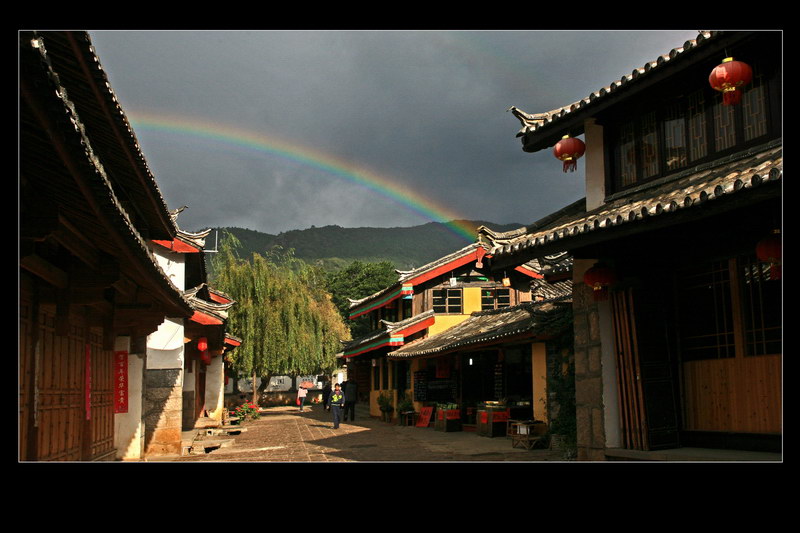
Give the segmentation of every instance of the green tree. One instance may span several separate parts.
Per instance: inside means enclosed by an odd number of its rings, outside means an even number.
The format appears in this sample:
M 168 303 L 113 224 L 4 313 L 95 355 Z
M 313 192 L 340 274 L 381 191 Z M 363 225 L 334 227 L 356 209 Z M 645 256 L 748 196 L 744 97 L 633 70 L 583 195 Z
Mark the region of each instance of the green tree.
M 349 331 L 333 304 L 322 273 L 294 256 L 293 252 L 275 248 L 263 256 L 254 252 L 248 261 L 238 256 L 239 242 L 232 234 L 224 234 L 218 253 L 212 260 L 215 274 L 214 285 L 231 296 L 238 303 L 229 310 L 229 329 L 243 339 L 242 345 L 232 352 L 230 357 L 234 370 L 241 376 L 262 377 L 262 391 L 273 375 L 286 375 L 330 373 L 336 368 L 336 357 L 342 341 L 350 338 Z M 258 391 L 253 390 L 253 402 L 258 400 Z
M 359 300 L 388 287 L 398 281 L 398 275 L 393 264 L 389 261 L 375 262 L 363 262 L 356 259 L 345 268 L 327 275 L 328 287 L 332 295 L 333 301 L 345 321 L 349 324 L 351 333 L 353 338 L 358 338 L 370 332 L 370 328 L 367 317 L 349 321 L 349 313 L 350 299 Z

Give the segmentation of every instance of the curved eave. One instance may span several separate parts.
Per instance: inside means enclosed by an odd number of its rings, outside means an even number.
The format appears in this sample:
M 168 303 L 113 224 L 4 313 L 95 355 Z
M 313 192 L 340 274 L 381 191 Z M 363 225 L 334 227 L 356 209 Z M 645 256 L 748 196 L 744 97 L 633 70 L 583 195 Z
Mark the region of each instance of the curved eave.
M 115 188 L 123 190 L 127 200 L 135 207 L 137 218 L 146 223 L 150 238 L 171 238 L 175 236 L 176 228 L 154 177 L 148 166 L 131 126 L 114 92 L 92 44 L 89 33 L 81 31 L 35 31 L 31 34 L 43 43 L 48 52 L 48 59 L 66 88 L 81 120 L 93 141 L 93 148 L 103 161 L 114 161 L 115 172 L 113 178 Z
M 55 61 L 48 51 L 43 40 L 23 32 L 21 44 L 21 64 L 32 70 L 20 79 L 21 98 L 30 108 L 39 128 L 50 136 L 54 152 L 63 164 L 65 171 L 73 177 L 77 192 L 85 203 L 81 204 L 82 214 L 91 213 L 95 218 L 88 231 L 94 231 L 95 236 L 102 235 L 104 251 L 119 259 L 131 277 L 150 289 L 165 305 L 168 316 L 191 316 L 192 310 L 180 291 L 163 271 L 133 221 L 135 217 L 123 205 L 104 163 L 99 156 L 87 127 L 78 112 L 78 108 L 69 96 L 75 93 L 63 85 L 61 73 L 54 70 Z M 58 184 L 61 188 L 69 187 L 67 181 Z M 65 56 L 71 52 L 62 52 Z M 119 170 L 114 166 L 115 173 Z

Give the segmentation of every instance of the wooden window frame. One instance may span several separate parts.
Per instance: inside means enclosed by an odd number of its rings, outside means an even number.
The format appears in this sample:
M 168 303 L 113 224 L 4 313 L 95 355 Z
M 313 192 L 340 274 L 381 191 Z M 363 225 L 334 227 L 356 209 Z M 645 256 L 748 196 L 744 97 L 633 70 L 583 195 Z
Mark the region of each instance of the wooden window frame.
M 709 262 L 704 272 L 711 272 L 714 264 L 718 265 L 717 271 L 721 277 L 717 277 L 716 287 L 709 290 L 726 291 L 726 294 L 716 293 L 722 298 L 714 301 L 725 302 L 716 307 L 713 319 L 709 319 L 709 327 L 713 321 L 718 331 L 710 336 L 730 335 L 730 345 L 718 342 L 712 347 L 717 350 L 717 357 L 686 357 L 688 352 L 686 345 L 689 338 L 681 334 L 681 361 L 702 360 L 720 358 L 738 358 L 781 354 L 782 326 L 773 324 L 776 319 L 765 314 L 765 306 L 770 304 L 768 291 L 780 290 L 779 280 L 770 278 L 770 269 L 769 264 L 757 261 L 753 255 L 739 255 L 725 259 Z M 698 306 L 698 298 L 681 299 L 679 293 L 676 297 L 676 308 L 680 312 L 691 306 Z M 677 286 L 681 286 L 686 278 L 679 275 Z M 770 350 L 767 346 L 779 348 Z M 725 314 L 724 319 L 719 313 Z
M 506 287 L 481 287 L 481 310 L 484 311 L 512 307 L 512 292 L 510 288 Z M 507 294 L 507 304 L 501 306 L 499 292 L 504 290 Z M 489 296 L 485 295 L 484 292 L 491 292 L 491 306 L 489 306 Z
M 431 308 L 438 314 L 463 314 L 464 303 L 463 298 L 463 288 L 459 287 L 443 287 L 441 288 L 431 289 Z M 437 292 L 444 291 L 444 304 L 435 304 L 437 298 L 442 298 L 442 296 L 437 296 Z M 458 300 L 458 303 L 451 303 L 451 300 Z M 437 308 L 441 309 L 444 306 L 444 310 L 437 310 Z

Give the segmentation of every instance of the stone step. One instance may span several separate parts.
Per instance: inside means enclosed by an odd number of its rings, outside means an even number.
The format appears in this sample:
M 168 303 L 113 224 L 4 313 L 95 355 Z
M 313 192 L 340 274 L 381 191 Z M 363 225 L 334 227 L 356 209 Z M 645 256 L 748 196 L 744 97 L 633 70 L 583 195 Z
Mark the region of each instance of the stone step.
M 219 440 L 197 440 L 193 442 L 191 449 L 191 454 L 199 454 L 208 453 L 217 449 L 233 446 L 234 444 L 234 439 L 221 439 Z
M 226 426 L 218 428 L 207 429 L 205 433 L 206 436 L 228 435 L 235 434 L 239 434 L 247 431 L 247 427 L 237 426 Z

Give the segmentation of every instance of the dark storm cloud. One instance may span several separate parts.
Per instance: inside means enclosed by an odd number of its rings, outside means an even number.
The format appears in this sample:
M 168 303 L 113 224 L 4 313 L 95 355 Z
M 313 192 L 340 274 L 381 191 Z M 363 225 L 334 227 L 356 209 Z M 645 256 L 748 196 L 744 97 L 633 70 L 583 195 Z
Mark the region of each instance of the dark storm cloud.
M 242 31 L 90 31 L 99 56 L 124 109 L 135 119 L 137 111 L 160 112 L 192 117 L 275 136 L 368 170 L 405 186 L 462 217 L 504 223 L 529 223 L 583 196 L 582 171 L 564 175 L 548 151 L 526 155 L 515 135 L 521 125 L 507 109 L 511 104 L 534 114 L 572 103 L 697 35 L 695 30 L 676 31 Z M 187 230 L 219 225 L 241 226 L 272 233 L 314 225 L 369 226 L 408 226 L 428 221 L 411 210 L 325 171 L 277 157 L 170 134 L 136 129 L 142 149 L 170 208 L 189 205 L 179 221 Z

